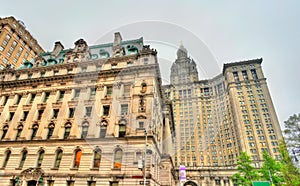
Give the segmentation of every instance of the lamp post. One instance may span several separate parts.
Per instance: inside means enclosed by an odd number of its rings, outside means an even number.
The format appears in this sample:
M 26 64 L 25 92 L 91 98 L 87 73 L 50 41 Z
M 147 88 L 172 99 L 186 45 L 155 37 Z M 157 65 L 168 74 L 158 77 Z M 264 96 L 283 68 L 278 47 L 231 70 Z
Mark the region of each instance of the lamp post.
M 145 134 L 145 143 L 144 158 L 144 162 L 142 163 L 144 163 L 143 167 L 144 171 L 142 172 L 144 172 L 143 179 L 144 182 L 143 183 L 144 186 L 146 186 L 146 160 L 147 146 L 147 132 L 146 128 L 144 132 Z

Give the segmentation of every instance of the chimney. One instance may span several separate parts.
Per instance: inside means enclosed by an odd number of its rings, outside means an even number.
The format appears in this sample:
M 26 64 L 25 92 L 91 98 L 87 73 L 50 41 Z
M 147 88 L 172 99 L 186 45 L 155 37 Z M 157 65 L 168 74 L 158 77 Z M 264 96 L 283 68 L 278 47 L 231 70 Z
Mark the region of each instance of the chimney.
M 64 48 L 64 46 L 60 43 L 62 42 L 59 41 L 55 42 L 55 45 L 53 50 L 52 55 L 56 57 Z
M 121 44 L 122 38 L 120 32 L 116 32 L 115 34 L 114 32 L 114 41 L 113 46 L 116 46 Z

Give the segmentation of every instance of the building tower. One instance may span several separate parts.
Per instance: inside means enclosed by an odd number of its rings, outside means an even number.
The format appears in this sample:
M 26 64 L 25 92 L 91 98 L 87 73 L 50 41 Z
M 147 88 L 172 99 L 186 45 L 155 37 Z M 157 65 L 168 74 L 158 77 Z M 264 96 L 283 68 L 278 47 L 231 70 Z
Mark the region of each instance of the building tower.
M 7 17 L 5 18 L 0 18 L 0 69 L 4 69 L 5 67 L 16 68 L 20 67 L 25 61 L 32 61 L 34 57 L 45 51 L 42 48 L 29 32 L 26 28 L 23 22 L 17 20 L 13 17 Z
M 230 177 L 236 170 L 237 156 L 244 150 L 252 158 L 254 166 L 259 167 L 262 165 L 262 155 L 263 151 L 268 151 L 275 159 L 279 160 L 280 156 L 278 150 L 278 140 L 282 139 L 282 135 L 273 104 L 261 66 L 262 59 L 258 59 L 224 64 L 223 73 L 218 75 L 211 79 L 203 80 L 198 80 L 198 74 L 195 62 L 188 57 L 186 49 L 180 44 L 177 54 L 177 58 L 171 68 L 170 85 L 164 85 L 164 91 L 167 98 L 172 104 L 174 112 L 174 121 L 176 129 L 175 165 L 178 169 L 181 164 L 187 167 L 187 176 L 191 180 L 185 184 L 196 185 L 232 185 Z

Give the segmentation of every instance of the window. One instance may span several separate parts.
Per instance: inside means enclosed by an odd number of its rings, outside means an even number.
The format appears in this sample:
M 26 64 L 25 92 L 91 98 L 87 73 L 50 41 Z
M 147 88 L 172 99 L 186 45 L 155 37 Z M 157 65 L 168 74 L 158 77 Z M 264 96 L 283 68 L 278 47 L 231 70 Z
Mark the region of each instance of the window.
M 2 104 L 0 105 L 4 106 L 7 102 L 8 98 L 8 96 L 3 96 L 2 99 Z
M 122 163 L 122 153 L 123 153 L 121 149 L 116 149 L 114 155 L 114 163 L 113 161 L 114 165 L 113 163 L 113 168 L 120 169 L 121 169 Z
M 71 123 L 66 123 L 65 126 L 64 139 L 67 139 L 69 137 L 71 129 Z
M 54 168 L 59 168 L 61 162 L 63 151 L 60 149 L 58 149 L 56 153 L 55 163 L 54 164 Z
M 250 70 L 252 75 L 253 79 L 258 79 L 258 77 L 255 69 L 252 69 Z
M 247 72 L 248 71 L 244 70 L 243 69 L 242 74 L 244 80 L 248 80 L 248 77 Z
M 110 186 L 118 186 L 118 182 L 110 182 Z
M 16 95 L 16 100 L 15 105 L 18 105 L 20 102 L 22 97 L 20 96 L 22 95 Z
M 128 113 L 128 104 L 122 104 L 121 107 L 121 115 L 127 115 Z
M 112 93 L 113 89 L 112 86 L 107 86 L 107 91 L 106 95 L 109 99 L 112 95 Z
M 130 97 L 130 87 L 131 89 L 130 85 L 124 85 L 124 96 L 128 97 L 129 95 Z
M 22 153 L 21 160 L 19 166 L 19 168 L 22 168 L 25 162 L 27 155 L 28 151 L 27 153 L 27 150 L 23 150 Z
M 78 149 L 75 151 L 74 158 L 73 168 L 79 168 L 81 158 L 82 152 L 80 149 Z
M 144 121 L 138 121 L 138 128 L 140 129 L 144 129 Z
M 82 67 L 81 70 L 81 72 L 86 72 L 87 71 L 87 67 Z
M 59 109 L 53 109 L 53 114 L 52 119 L 57 119 L 59 111 Z
M 46 92 L 44 97 L 43 101 L 45 104 L 48 100 L 50 95 L 50 92 Z
M 8 125 L 5 125 L 3 128 L 3 132 L 1 138 L 2 141 L 5 137 L 8 130 Z
M 88 186 L 96 186 L 96 181 L 88 181 Z
M 100 133 L 99 137 L 101 138 L 105 138 L 107 129 L 107 125 L 101 125 L 100 128 Z
M 81 138 L 84 139 L 87 137 L 89 125 L 86 121 L 86 123 L 82 124 L 82 129 Z
M 120 124 L 119 127 L 119 137 L 124 137 L 126 133 L 126 125 L 122 124 Z
M 36 96 L 36 94 L 31 94 L 31 98 L 30 99 L 29 104 L 32 104 L 33 103 Z
M 92 108 L 93 107 L 85 107 L 85 111 L 86 111 L 85 115 L 86 117 L 90 117 L 91 116 Z
M 41 120 L 42 116 L 43 116 L 44 110 L 38 110 L 38 113 L 37 120 Z
M 37 165 L 38 168 L 41 167 L 45 152 L 44 150 L 40 150 L 38 154 Z
M 97 147 L 94 151 L 94 157 L 93 164 L 93 168 L 99 168 L 100 166 L 101 158 L 101 154 L 102 154 L 101 150 Z
M 75 109 L 76 108 L 69 108 L 69 118 L 73 118 L 74 117 Z
M 28 75 L 28 79 L 31 79 L 33 74 L 31 73 L 29 74 Z
M 34 124 L 32 128 L 32 132 L 31 139 L 32 141 L 34 139 L 38 130 L 38 127 L 40 127 L 36 124 Z
M 54 75 L 58 75 L 59 71 L 58 70 L 54 70 Z
M 50 139 L 53 134 L 54 129 L 55 127 L 54 123 L 50 123 L 48 126 L 48 130 L 47 139 Z
M 5 46 L 6 46 L 8 42 L 5 40 L 3 42 L 4 47 Z
M 67 182 L 67 186 L 74 186 L 75 181 L 71 180 L 68 180 Z
M 1 45 L 0 47 L 0 51 L 3 51 L 4 49 Z
M 109 115 L 110 107 L 109 105 L 104 105 L 103 108 L 103 114 L 104 116 L 108 116 Z
M 65 91 L 61 91 L 60 90 L 59 95 L 58 101 L 62 101 L 64 97 Z
M 21 134 L 23 129 L 23 125 L 19 125 L 17 129 L 16 141 L 17 139 L 18 141 L 18 137 L 19 138 Z
M 233 76 L 235 81 L 238 82 L 240 81 L 238 76 L 238 72 L 233 72 Z
M 14 112 L 10 112 L 9 115 L 9 120 L 10 122 L 13 118 L 15 113 Z
M 3 164 L 2 163 L 2 168 L 5 168 L 6 167 L 8 162 L 10 158 L 11 152 L 10 150 L 7 150 L 5 154 L 5 158 Z
M 75 89 L 73 100 L 78 100 L 80 93 L 80 89 Z
M 90 94 L 89 99 L 91 100 L 95 98 L 96 90 L 96 88 L 91 88 L 90 90 Z

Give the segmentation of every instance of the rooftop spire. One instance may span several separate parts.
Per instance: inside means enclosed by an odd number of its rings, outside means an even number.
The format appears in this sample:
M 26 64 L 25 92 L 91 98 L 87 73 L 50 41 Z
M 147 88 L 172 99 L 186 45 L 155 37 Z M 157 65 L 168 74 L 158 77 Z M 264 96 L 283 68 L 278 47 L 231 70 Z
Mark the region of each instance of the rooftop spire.
M 187 58 L 187 49 L 183 46 L 182 41 L 180 41 L 180 45 L 178 50 L 177 51 L 177 59 L 182 58 Z

